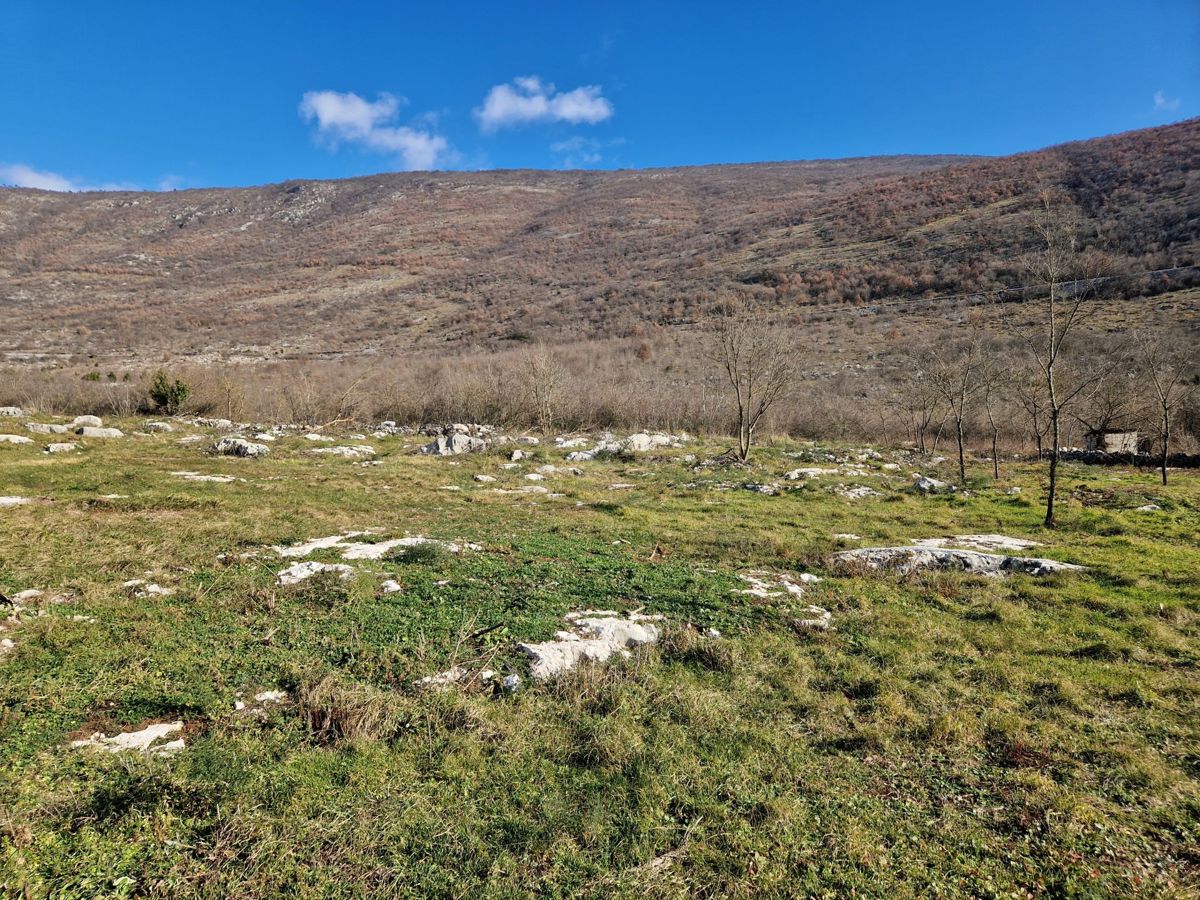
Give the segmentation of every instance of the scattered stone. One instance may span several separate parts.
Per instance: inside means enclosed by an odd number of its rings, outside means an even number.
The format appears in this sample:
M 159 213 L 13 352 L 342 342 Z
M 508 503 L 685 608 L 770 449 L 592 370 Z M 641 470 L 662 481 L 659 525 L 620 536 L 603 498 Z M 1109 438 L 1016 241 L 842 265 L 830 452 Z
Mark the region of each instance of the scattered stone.
M 82 426 L 75 429 L 75 433 L 80 436 L 88 438 L 107 439 L 124 437 L 124 433 L 120 429 L 105 427 Z
M 832 619 L 832 613 L 827 609 L 813 605 L 807 605 L 799 611 L 809 617 L 792 619 L 793 627 L 804 630 L 830 630 Z
M 230 483 L 238 479 L 231 475 L 218 475 L 204 474 L 192 471 L 181 470 L 169 472 L 173 476 L 180 477 L 186 480 L 197 482 Z
M 295 585 L 320 573 L 327 572 L 337 572 L 342 580 L 348 580 L 353 576 L 354 570 L 351 566 L 337 563 L 326 563 L 310 561 L 296 563 L 277 573 L 277 580 L 279 585 Z
M 974 574 L 997 575 L 1014 572 L 1036 576 L 1043 576 L 1064 571 L 1083 571 L 1086 567 L 1046 559 L 990 554 L 977 551 L 913 546 L 896 547 L 865 548 L 843 551 L 832 555 L 832 563 L 844 566 L 863 566 L 869 569 L 893 568 L 904 573 L 925 569 L 962 571 Z
M 834 468 L 808 467 L 802 467 L 790 471 L 784 474 L 784 479 L 793 481 L 820 477 L 824 475 L 838 474 L 838 469 Z
M 914 488 L 921 493 L 927 494 L 934 493 L 948 493 L 955 492 L 958 488 L 947 483 L 918 473 L 913 473 Z
M 1006 492 L 1006 494 L 1012 496 L 1021 495 L 1021 489 L 1018 485 L 1010 488 Z
M 381 593 L 388 594 L 398 593 L 403 590 L 402 585 L 394 579 L 386 579 L 380 586 Z
M 154 433 L 171 433 L 174 429 L 170 423 L 158 421 L 146 423 L 144 427 L 146 431 Z
M 525 459 L 530 455 L 528 453 L 519 449 L 514 449 L 510 455 L 510 461 L 515 462 Z
M 662 616 L 646 616 L 635 612 L 623 617 L 618 612 L 589 610 L 565 615 L 571 629 L 557 632 L 555 640 L 538 643 L 521 643 L 517 647 L 531 659 L 531 673 L 535 680 L 542 681 L 569 671 L 584 661 L 604 662 L 616 654 L 628 656 L 630 647 L 657 643 L 660 636 L 659 627 L 655 623 L 661 621 Z
M 20 417 L 25 415 L 25 411 L 21 407 L 13 406 L 0 406 L 0 417 Z
M 536 472 L 532 472 L 534 473 L 529 473 L 524 476 L 526 480 L 537 481 L 544 480 L 545 476 L 543 474 Z
M 92 415 L 82 415 L 77 417 L 70 423 L 70 427 L 77 429 L 81 427 L 101 427 L 103 423 L 100 417 Z
M 794 578 L 790 574 L 786 574 L 758 571 L 739 573 L 738 578 L 751 586 L 746 589 L 738 589 L 733 592 L 746 594 L 763 599 L 781 598 L 787 595 L 801 598 L 805 593 L 804 584 L 820 583 L 820 578 L 810 573 L 801 573 Z
M 21 435 L 11 434 L 0 434 L 0 443 L 5 443 L 15 445 L 27 445 L 33 443 L 32 439 Z
M 587 438 L 581 437 L 568 438 L 560 436 L 554 439 L 556 446 L 561 449 L 573 449 L 586 446 L 589 442 Z
M 268 432 L 262 431 L 263 432 L 258 432 L 253 435 L 254 440 L 269 443 L 277 441 L 277 436 Z
M 839 540 L 854 541 L 863 540 L 859 535 L 851 533 L 834 533 L 832 537 Z
M 760 483 L 744 483 L 740 486 L 745 490 L 758 493 L 769 496 L 775 496 L 779 494 L 780 490 L 780 486 L 776 484 Z
M 303 436 L 307 440 L 315 442 L 332 442 L 336 439 L 331 436 L 324 435 L 317 433 L 308 433 Z
M 169 755 L 185 748 L 185 741 L 181 738 L 161 743 L 182 730 L 184 724 L 180 721 L 169 723 L 159 723 L 150 725 L 138 731 L 119 733 L 110 737 L 96 731 L 87 739 L 72 741 L 70 746 L 74 748 L 85 748 L 90 747 L 112 753 L 131 751 L 143 752 L 152 755 Z
M 174 594 L 174 589 L 163 587 L 155 583 L 148 582 L 143 579 L 133 579 L 128 581 L 124 582 L 123 587 L 135 597 L 144 599 L 159 596 L 168 596 Z
M 376 451 L 372 447 L 365 445 L 342 445 L 326 448 L 320 448 L 309 451 L 310 453 L 332 455 L 352 459 L 362 459 L 369 456 L 373 456 Z
M 1161 509 L 1161 506 L 1151 503 L 1136 508 L 1136 511 L 1142 512 L 1157 511 Z
M 215 418 L 199 417 L 192 420 L 193 424 L 198 426 L 211 428 L 215 430 L 227 430 L 233 427 L 231 420 L 222 418 Z
M 448 670 L 434 675 L 421 678 L 416 683 L 420 686 L 444 689 L 465 679 L 468 673 L 462 668 L 455 666 Z
M 616 483 L 611 483 L 608 487 L 609 490 L 625 490 L 635 488 L 637 485 L 630 483 L 624 483 L 618 482 Z
M 519 675 L 514 673 L 504 676 L 501 682 L 501 686 L 504 691 L 508 693 L 514 693 L 521 688 L 522 680 Z
M 270 448 L 263 444 L 250 442 L 242 438 L 234 437 L 223 437 L 213 445 L 212 450 L 217 454 L 242 458 L 259 458 L 269 454 Z
M 32 501 L 28 498 L 15 496 L 0 496 L 0 508 L 5 508 L 28 504 Z
M 491 483 L 497 480 L 494 476 L 480 473 L 473 476 L 473 481 L 481 483 Z
M 839 485 L 835 491 L 838 495 L 851 500 L 857 500 L 869 497 L 875 497 L 882 496 L 879 492 L 865 485 L 849 486 Z
M 47 444 L 43 449 L 47 453 L 57 453 L 70 452 L 76 450 L 79 445 L 73 442 L 59 442 Z
M 39 434 L 53 434 L 60 435 L 69 433 L 70 429 L 66 425 L 31 422 L 26 422 L 25 426 L 29 431 Z

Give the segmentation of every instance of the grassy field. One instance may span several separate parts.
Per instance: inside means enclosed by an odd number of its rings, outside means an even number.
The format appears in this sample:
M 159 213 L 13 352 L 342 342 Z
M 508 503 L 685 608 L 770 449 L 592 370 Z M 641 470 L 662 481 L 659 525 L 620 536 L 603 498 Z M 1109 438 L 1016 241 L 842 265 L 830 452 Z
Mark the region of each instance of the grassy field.
M 859 475 L 825 474 L 771 496 L 740 488 L 741 482 L 774 482 L 795 466 L 834 466 L 859 451 L 780 442 L 760 450 L 750 470 L 694 469 L 682 457 L 724 449 L 707 441 L 653 455 L 580 463 L 583 475 L 523 476 L 565 454 L 546 447 L 510 470 L 501 451 L 451 458 L 418 457 L 415 438 L 372 439 L 379 465 L 313 455 L 301 436 L 281 438 L 263 460 L 211 458 L 211 432 L 180 426 L 174 433 L 90 442 L 76 453 L 43 454 L 38 446 L 0 446 L 0 493 L 32 501 L 0 510 L 0 594 L 44 590 L 3 636 L 14 644 L 0 659 L 0 891 L 12 897 L 476 896 L 1187 897 L 1200 896 L 1200 473 L 1180 471 L 1164 489 L 1151 472 L 1066 465 L 1060 529 L 1040 529 L 1041 470 L 1013 461 L 995 485 L 978 461 L 967 492 L 933 496 L 911 490 L 913 470 L 951 477 L 951 468 L 886 448 Z M 1048 577 L 832 572 L 831 551 L 966 533 L 999 533 L 1043 542 L 1032 554 L 1082 564 L 1089 571 Z M 552 637 L 569 610 L 642 610 L 666 617 L 663 641 L 624 660 L 535 685 L 515 643 Z M 482 545 L 457 554 L 428 548 L 357 563 L 350 580 L 324 575 L 288 588 L 275 583 L 285 561 L 269 547 L 366 528 L 369 541 L 415 534 Z M 69 740 L 181 719 L 187 748 L 169 757 L 71 748 Z M 524 675 L 523 689 L 507 695 L 476 679 L 444 691 L 413 684 L 452 665 Z M 822 575 L 803 598 L 739 593 L 746 570 Z M 287 702 L 235 712 L 235 703 L 267 689 L 287 691 Z M 796 625 L 810 602 L 833 612 L 825 633 Z M 138 598 L 129 579 L 147 579 L 172 593 Z M 231 483 L 186 481 L 177 470 L 237 476 Z M 837 485 L 868 485 L 880 494 L 849 500 Z M 535 485 L 559 494 L 504 493 Z M 380 592 L 384 577 L 400 582 L 399 593 Z M 331 549 L 310 558 L 341 561 Z

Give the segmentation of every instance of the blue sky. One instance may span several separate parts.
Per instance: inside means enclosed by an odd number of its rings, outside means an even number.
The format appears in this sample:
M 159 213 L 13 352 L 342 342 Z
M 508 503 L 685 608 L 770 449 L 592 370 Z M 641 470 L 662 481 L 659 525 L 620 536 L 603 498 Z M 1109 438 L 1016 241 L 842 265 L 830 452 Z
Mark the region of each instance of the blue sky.
M 0 0 L 0 183 L 63 188 L 239 185 L 422 168 L 615 168 L 907 153 L 1002 154 L 1189 118 L 1200 113 L 1200 4 L 1197 0 L 945 2 L 541 3 L 233 2 Z

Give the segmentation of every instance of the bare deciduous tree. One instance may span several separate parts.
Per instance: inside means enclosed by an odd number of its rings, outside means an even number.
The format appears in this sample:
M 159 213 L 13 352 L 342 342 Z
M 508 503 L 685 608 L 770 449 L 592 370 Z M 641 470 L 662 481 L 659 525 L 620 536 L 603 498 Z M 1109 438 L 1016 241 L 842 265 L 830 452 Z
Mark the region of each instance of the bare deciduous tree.
M 738 421 L 738 458 L 744 462 L 748 458 L 758 425 L 766 413 L 788 390 L 795 378 L 793 360 L 794 350 L 786 333 L 776 325 L 755 319 L 746 314 L 736 314 L 722 320 L 717 335 L 715 358 L 721 367 L 736 398 Z
M 1026 269 L 1039 294 L 1027 304 L 1035 310 L 1034 322 L 1025 331 L 1025 340 L 1036 374 L 1040 405 L 1047 419 L 1049 441 L 1048 486 L 1044 524 L 1048 529 L 1055 526 L 1055 506 L 1063 420 L 1068 407 L 1102 376 L 1094 373 L 1066 379 L 1063 372 L 1071 349 L 1067 341 L 1085 321 L 1090 311 L 1088 304 L 1102 271 L 1103 261 L 1098 255 L 1082 253 L 1078 239 L 1079 221 L 1060 206 L 1049 192 L 1042 192 L 1042 208 L 1032 223 L 1039 245 L 1027 261 Z
M 983 333 L 977 322 L 972 325 L 970 336 L 960 343 L 948 345 L 945 349 L 931 351 L 927 356 L 926 368 L 931 386 L 946 405 L 954 421 L 958 459 L 959 479 L 962 484 L 966 482 L 965 459 L 965 424 L 986 384 L 985 373 L 985 353 Z
M 933 386 L 928 372 L 919 356 L 910 355 L 902 386 L 895 396 L 895 403 L 904 413 L 914 441 L 920 453 L 925 454 L 929 452 L 925 438 L 932 428 L 935 432 L 935 447 L 940 435 L 946 413 L 939 394 Z
M 1137 334 L 1136 339 L 1137 355 L 1141 370 L 1152 393 L 1157 422 L 1161 479 L 1164 486 L 1168 483 L 1169 446 L 1172 433 L 1172 423 L 1178 409 L 1200 385 L 1195 344 L 1190 342 L 1183 344 L 1170 338 L 1166 332 Z
M 990 431 L 993 480 L 999 480 L 1000 474 L 998 449 L 1002 410 L 1008 405 L 1010 392 L 1013 386 L 1012 370 L 1008 362 L 992 347 L 982 373 L 982 386 L 981 399 Z
M 534 413 L 539 430 L 544 434 L 548 434 L 552 431 L 559 402 L 564 374 L 562 363 L 553 351 L 543 346 L 539 346 L 530 349 L 525 356 L 524 365 L 526 388 L 534 409 Z

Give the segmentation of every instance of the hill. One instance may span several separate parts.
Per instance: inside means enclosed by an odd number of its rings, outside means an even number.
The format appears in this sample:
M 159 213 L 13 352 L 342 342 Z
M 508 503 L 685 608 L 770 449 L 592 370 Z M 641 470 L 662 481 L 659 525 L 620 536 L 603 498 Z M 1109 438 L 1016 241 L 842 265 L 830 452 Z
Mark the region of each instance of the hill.
M 993 289 L 1020 282 L 1019 256 L 1029 244 L 1028 217 L 1040 188 L 1050 184 L 1069 194 L 1088 218 L 1089 240 L 1111 252 L 1124 272 L 1194 265 L 1200 245 L 1200 119 L 1182 123 L 1002 158 L 896 157 L 610 172 L 513 171 L 392 174 L 342 180 L 160 193 L 51 193 L 21 189 L 0 189 L 0 300 L 8 310 L 1 349 L 10 363 L 150 362 L 166 354 L 201 361 L 381 355 L 512 345 L 536 337 L 558 342 L 637 338 L 656 327 L 693 324 L 734 297 L 743 297 L 795 323 L 841 308 Z M 1189 283 L 1185 280 L 1138 287 L 1150 292 Z

